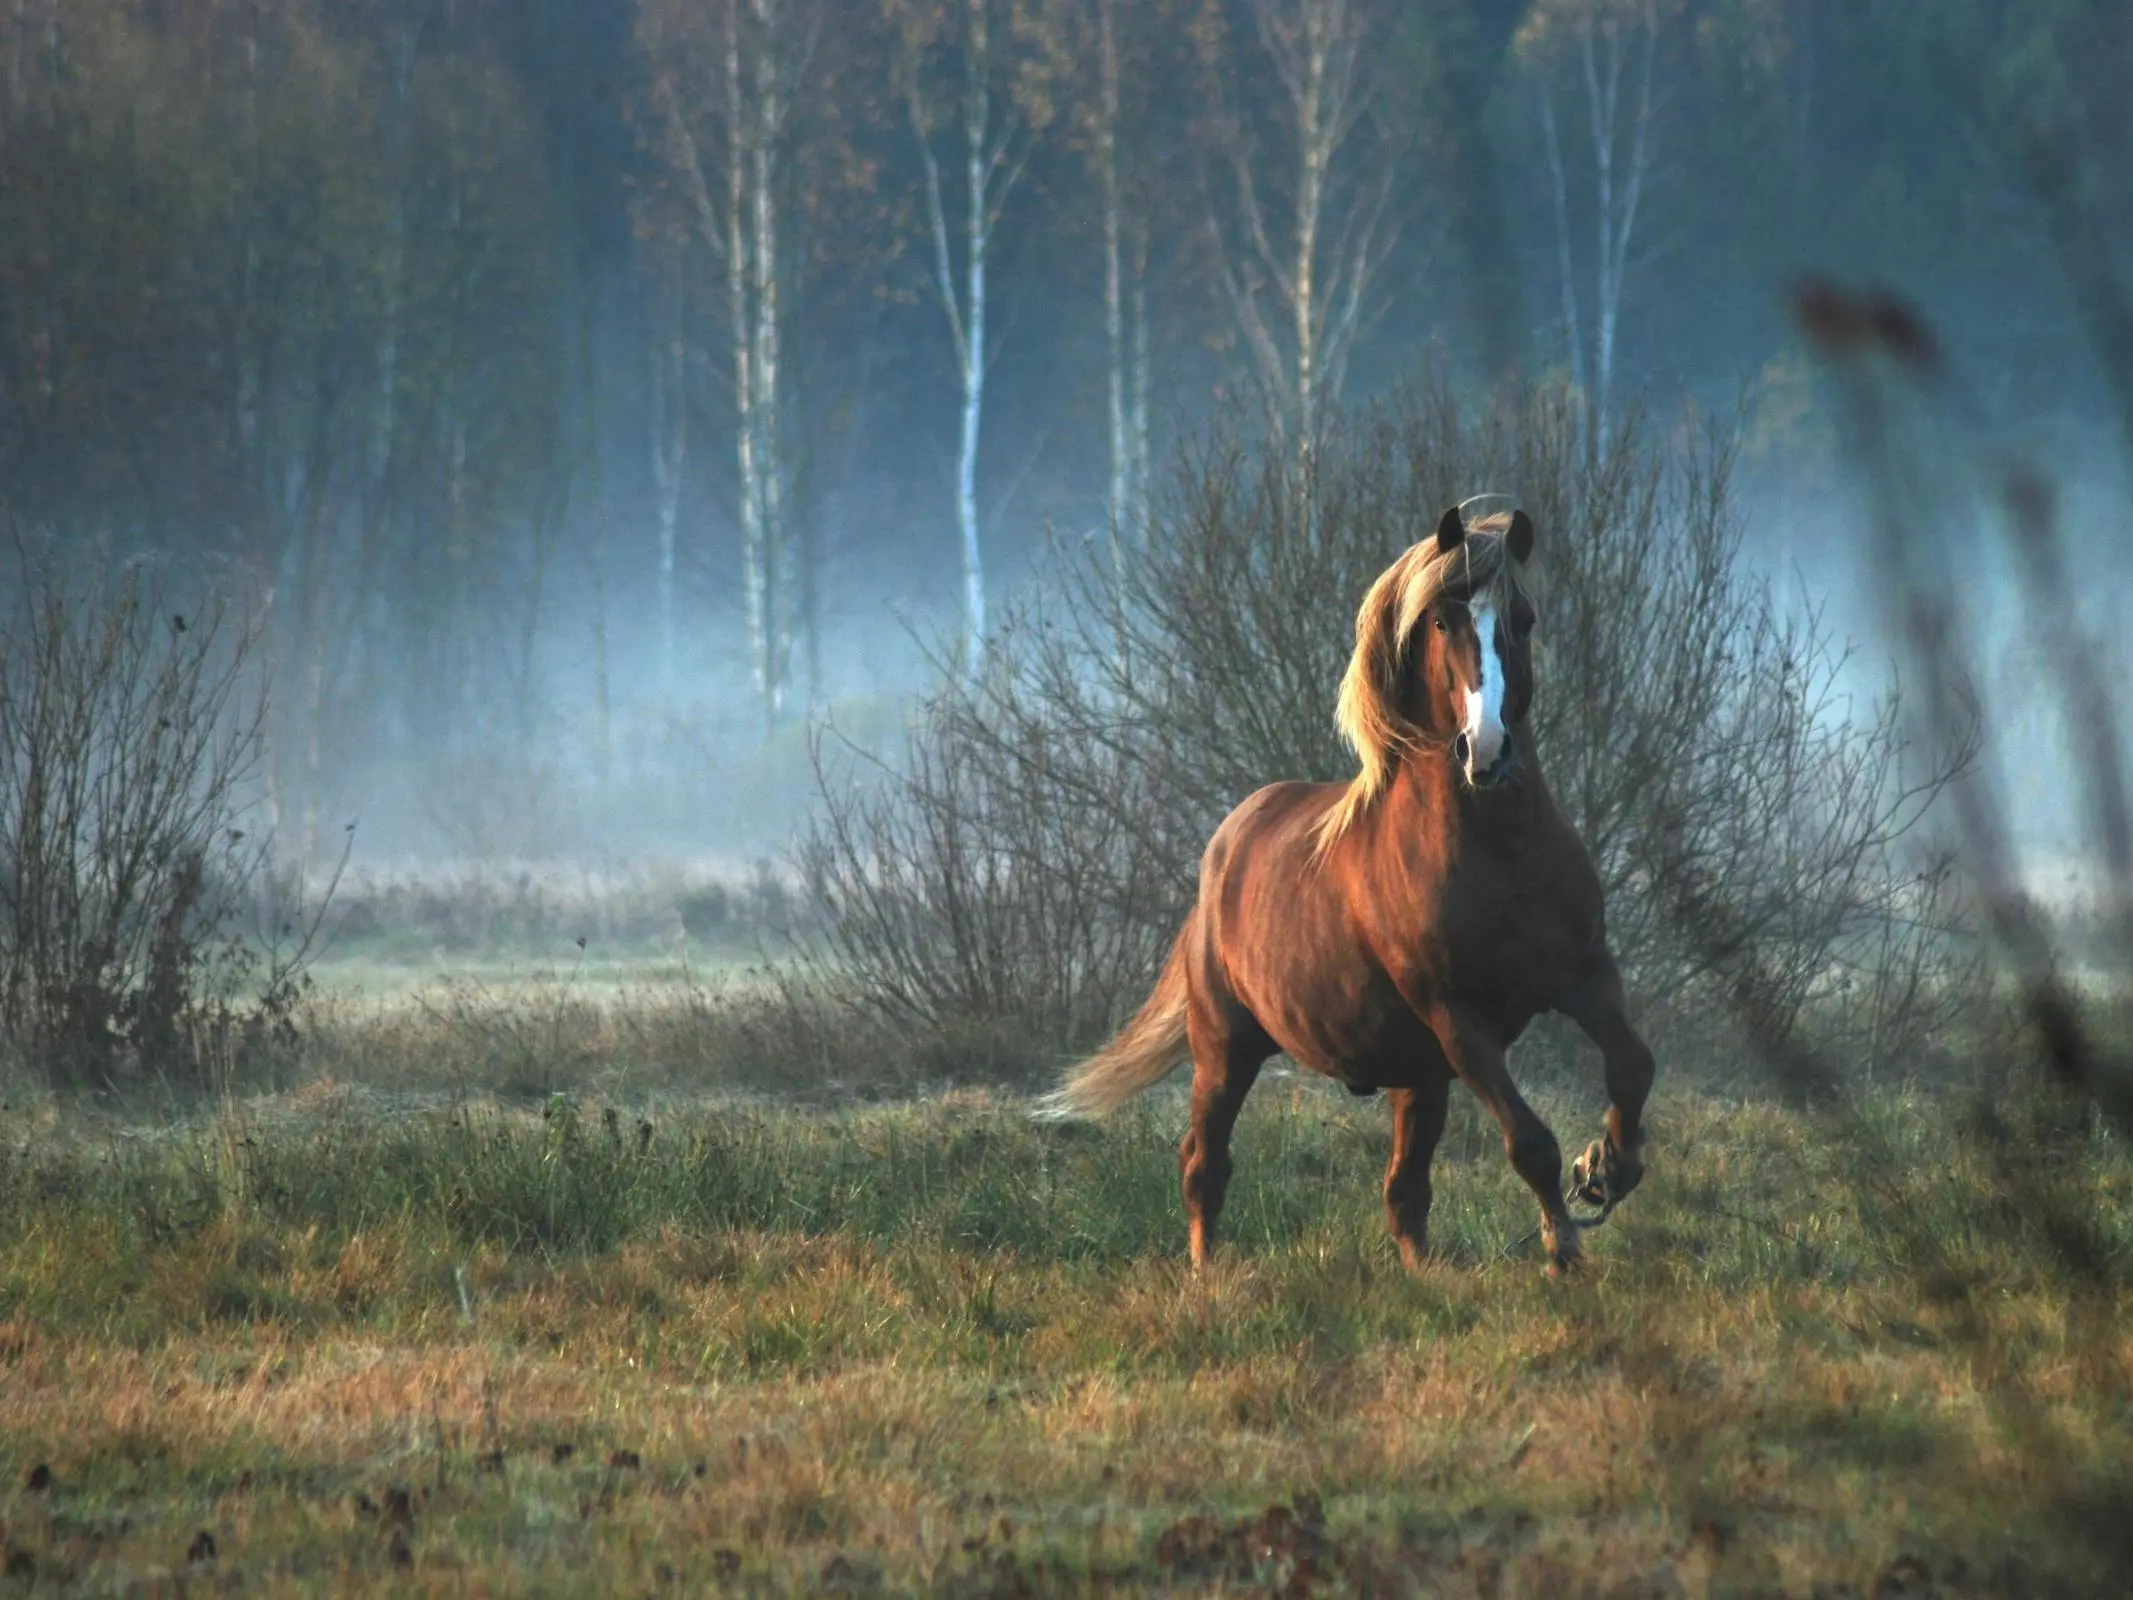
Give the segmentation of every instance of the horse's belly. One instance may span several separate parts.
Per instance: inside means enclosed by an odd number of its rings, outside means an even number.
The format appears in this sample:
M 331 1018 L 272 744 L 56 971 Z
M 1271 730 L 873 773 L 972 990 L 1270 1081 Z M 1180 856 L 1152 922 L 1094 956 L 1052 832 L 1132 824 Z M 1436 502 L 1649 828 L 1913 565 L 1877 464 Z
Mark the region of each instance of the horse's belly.
M 1443 1056 L 1432 1035 L 1390 982 L 1380 975 L 1360 993 L 1343 996 L 1342 1002 L 1315 1008 L 1292 1006 L 1278 1008 L 1273 1019 L 1261 1018 L 1273 1039 L 1298 1065 L 1352 1086 L 1371 1088 L 1410 1087 L 1443 1070 Z

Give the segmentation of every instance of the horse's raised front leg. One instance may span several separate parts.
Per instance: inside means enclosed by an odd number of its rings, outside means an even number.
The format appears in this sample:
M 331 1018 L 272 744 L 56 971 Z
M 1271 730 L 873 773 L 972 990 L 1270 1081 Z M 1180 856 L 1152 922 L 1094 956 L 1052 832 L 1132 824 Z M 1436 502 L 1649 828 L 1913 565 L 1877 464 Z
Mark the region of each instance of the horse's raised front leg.
M 1189 1226 L 1191 1260 L 1195 1268 L 1204 1267 L 1211 1253 L 1231 1171 L 1230 1143 L 1236 1117 L 1270 1050 L 1238 1037 L 1236 1030 L 1190 1018 L 1188 1024 L 1194 1063 L 1189 1127 L 1180 1147 L 1180 1170 Z
M 1641 1115 L 1654 1077 L 1653 1054 L 1628 1020 L 1626 996 L 1613 958 L 1603 951 L 1598 964 L 1576 988 L 1556 1004 L 1556 1009 L 1572 1019 L 1602 1052 L 1609 1102 L 1604 1139 L 1593 1142 L 1574 1165 L 1572 1178 L 1581 1201 L 1609 1206 L 1635 1189 L 1643 1176 Z
M 1542 1212 L 1541 1233 L 1553 1276 L 1569 1272 L 1578 1265 L 1583 1250 L 1562 1193 L 1561 1151 L 1555 1136 L 1524 1099 L 1509 1074 L 1504 1048 L 1486 1030 L 1442 1009 L 1430 1018 L 1431 1026 L 1458 1076 L 1500 1123 L 1510 1161 L 1540 1202 Z
M 1422 1087 L 1388 1091 L 1393 1117 L 1393 1148 L 1384 1183 L 1384 1196 L 1391 1229 L 1407 1268 L 1420 1271 L 1426 1263 L 1428 1216 L 1432 1199 L 1430 1175 L 1433 1156 L 1446 1124 L 1451 1079 L 1448 1073 L 1437 1075 Z

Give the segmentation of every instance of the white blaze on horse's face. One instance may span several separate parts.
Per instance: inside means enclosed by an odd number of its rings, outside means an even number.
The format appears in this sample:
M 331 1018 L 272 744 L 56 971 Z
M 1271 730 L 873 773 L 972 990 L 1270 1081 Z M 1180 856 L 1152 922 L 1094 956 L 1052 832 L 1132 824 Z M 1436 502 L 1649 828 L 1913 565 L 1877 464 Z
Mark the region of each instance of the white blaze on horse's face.
M 1497 611 L 1493 603 L 1485 602 L 1473 607 L 1472 618 L 1479 648 L 1480 686 L 1463 691 L 1464 709 L 1460 755 L 1466 777 L 1471 782 L 1490 772 L 1503 752 L 1507 731 L 1503 720 L 1507 679 L 1498 643 Z

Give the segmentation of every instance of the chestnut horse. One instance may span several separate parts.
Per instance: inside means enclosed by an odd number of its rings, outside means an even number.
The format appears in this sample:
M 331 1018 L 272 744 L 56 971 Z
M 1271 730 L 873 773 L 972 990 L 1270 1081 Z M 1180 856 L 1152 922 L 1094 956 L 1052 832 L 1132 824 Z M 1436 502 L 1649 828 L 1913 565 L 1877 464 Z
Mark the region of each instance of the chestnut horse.
M 1277 1051 L 1363 1095 L 1386 1090 L 1394 1119 L 1393 1150 L 1382 1188 L 1392 1231 L 1411 1268 L 1425 1260 L 1432 1154 L 1445 1127 L 1451 1081 L 1458 1077 L 1500 1123 L 1511 1163 L 1539 1199 L 1551 1273 L 1575 1266 L 1579 1229 L 1564 1199 L 1558 1141 L 1512 1083 L 1505 1053 L 1537 1013 L 1552 1009 L 1571 1017 L 1601 1049 L 1610 1104 L 1604 1131 L 1574 1166 L 1577 1199 L 1610 1208 L 1641 1180 L 1641 1113 L 1653 1076 L 1652 1055 L 1627 1018 L 1622 982 L 1606 942 L 1602 888 L 1588 854 L 1549 792 L 1527 720 L 1534 690 L 1530 636 L 1537 617 L 1520 572 L 1535 536 L 1523 510 L 1466 525 L 1457 506 L 1375 580 L 1358 611 L 1355 648 L 1338 696 L 1337 724 L 1363 768 L 1349 784 L 1279 782 L 1250 795 L 1218 827 L 1203 855 L 1198 896 L 1149 999 L 1106 1047 L 1069 1074 L 1040 1115 L 1105 1115 L 1191 1055 L 1191 1122 L 1179 1152 L 1194 1265 L 1206 1263 L 1231 1171 L 1231 1129 L 1264 1062 Z

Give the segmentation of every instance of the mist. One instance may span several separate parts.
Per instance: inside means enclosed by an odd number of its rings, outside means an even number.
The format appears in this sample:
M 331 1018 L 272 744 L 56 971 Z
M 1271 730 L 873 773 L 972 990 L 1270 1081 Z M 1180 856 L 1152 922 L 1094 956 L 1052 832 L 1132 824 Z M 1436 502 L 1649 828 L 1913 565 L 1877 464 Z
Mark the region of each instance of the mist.
M 91 566 L 151 563 L 255 617 L 274 702 L 259 800 L 290 860 L 330 858 L 355 822 L 357 865 L 777 858 L 810 814 L 815 748 L 889 755 L 927 687 L 983 653 L 987 614 L 1078 549 L 1129 560 L 1181 452 L 1218 430 L 1295 446 L 1408 384 L 1574 386 L 1597 442 L 1633 410 L 1662 432 L 1716 423 L 1735 437 L 1743 564 L 1856 646 L 1845 679 L 1862 707 L 1888 686 L 1894 662 L 1861 560 L 1858 490 L 1821 381 L 1786 318 L 1785 293 L 1805 274 L 1893 288 L 1939 328 L 1980 445 L 2035 460 L 2057 487 L 2096 634 L 2125 668 L 2123 427 L 2035 151 L 2047 145 L 2122 191 L 2133 153 L 2102 114 L 2124 48 L 2036 6 L 1838 7 L 1811 0 L 1612 6 L 1516 0 L 1050 3 L 975 34 L 993 8 L 612 0 L 599 4 L 21 6 L 0 22 L 0 466 L 18 542 Z M 1979 544 L 1975 619 L 1991 662 L 1987 758 L 2039 863 L 2058 863 L 2076 820 L 2051 782 L 2075 731 L 2024 686 L 2028 617 L 2009 569 Z M 1519 485 L 1444 483 L 1445 502 Z M 1425 530 L 1386 528 L 1388 557 Z

